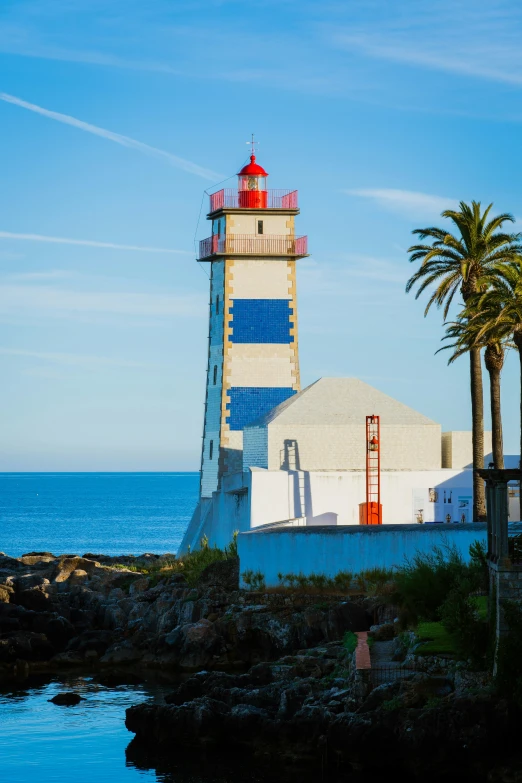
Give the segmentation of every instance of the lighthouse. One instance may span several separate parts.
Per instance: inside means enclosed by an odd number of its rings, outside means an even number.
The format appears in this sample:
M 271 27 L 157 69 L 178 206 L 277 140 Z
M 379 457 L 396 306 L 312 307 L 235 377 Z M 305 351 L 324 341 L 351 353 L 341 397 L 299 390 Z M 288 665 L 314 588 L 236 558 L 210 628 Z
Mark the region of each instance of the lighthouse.
M 209 337 L 203 437 L 202 442 L 200 499 L 204 501 L 220 488 L 223 475 L 243 470 L 243 428 L 300 391 L 296 286 L 296 260 L 307 256 L 307 237 L 295 234 L 295 218 L 299 214 L 297 190 L 269 190 L 267 184 L 268 173 L 256 160 L 253 144 L 250 162 L 238 172 L 237 188 L 220 190 L 210 195 L 209 220 L 212 227 L 211 235 L 200 242 L 198 260 L 210 265 Z

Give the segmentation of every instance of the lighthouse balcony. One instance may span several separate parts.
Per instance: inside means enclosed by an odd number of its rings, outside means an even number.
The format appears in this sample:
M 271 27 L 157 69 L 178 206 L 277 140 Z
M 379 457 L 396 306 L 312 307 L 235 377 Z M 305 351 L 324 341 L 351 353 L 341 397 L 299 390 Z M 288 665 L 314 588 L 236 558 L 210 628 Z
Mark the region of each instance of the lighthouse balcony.
M 293 191 L 280 189 L 260 190 L 252 190 L 222 189 L 210 195 L 210 214 L 221 209 L 225 209 L 229 208 L 234 209 L 267 209 L 298 210 L 298 190 Z
M 223 236 L 214 235 L 200 241 L 199 250 L 199 261 L 207 261 L 212 260 L 214 256 L 241 255 L 291 256 L 295 258 L 301 258 L 308 255 L 308 236 L 297 237 L 289 235 L 266 235 L 260 236 L 251 234 L 247 235 L 236 234 Z

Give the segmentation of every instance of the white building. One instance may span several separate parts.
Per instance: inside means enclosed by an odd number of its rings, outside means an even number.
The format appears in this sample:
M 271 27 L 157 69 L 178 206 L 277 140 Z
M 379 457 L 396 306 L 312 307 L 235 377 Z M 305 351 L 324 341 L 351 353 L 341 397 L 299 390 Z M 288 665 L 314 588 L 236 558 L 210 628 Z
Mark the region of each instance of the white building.
M 441 425 L 356 378 L 322 378 L 300 392 L 297 321 L 296 260 L 307 255 L 306 238 L 295 236 L 295 218 L 298 214 L 296 191 L 267 191 L 265 172 L 252 155 L 250 163 L 240 171 L 237 191 L 222 190 L 210 195 L 211 236 L 200 243 L 200 260 L 211 263 L 208 364 L 199 504 L 186 532 L 180 551 L 197 548 L 203 535 L 219 547 L 228 544 L 235 530 L 248 534 L 250 563 L 255 549 L 251 534 L 281 528 L 331 528 L 359 525 L 359 506 L 366 501 L 366 415 L 380 416 L 382 527 L 400 524 L 472 522 L 471 432 L 441 433 Z M 288 570 L 300 571 L 301 562 L 288 562 Z M 491 451 L 491 437 L 485 436 L 486 452 Z M 286 546 L 284 536 L 277 536 L 278 546 Z

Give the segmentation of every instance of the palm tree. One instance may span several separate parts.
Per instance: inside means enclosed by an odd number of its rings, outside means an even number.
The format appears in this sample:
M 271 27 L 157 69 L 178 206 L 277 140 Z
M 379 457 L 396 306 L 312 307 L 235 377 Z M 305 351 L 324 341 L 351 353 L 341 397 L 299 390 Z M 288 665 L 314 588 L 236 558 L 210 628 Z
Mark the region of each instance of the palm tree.
M 483 340 L 511 340 L 518 351 L 520 366 L 521 391 L 520 396 L 521 423 L 520 440 L 520 452 L 522 456 L 522 257 L 499 266 L 499 275 L 492 279 L 491 288 L 481 295 L 477 305 L 480 309 L 482 325 L 478 332 L 478 339 Z
M 491 322 L 480 308 L 480 294 L 470 299 L 467 306 L 459 316 L 457 321 L 447 324 L 446 334 L 444 340 L 454 339 L 454 342 L 438 350 L 455 349 L 447 364 L 450 364 L 465 353 L 475 348 L 485 348 L 484 359 L 490 382 L 490 404 L 492 427 L 492 449 L 495 468 L 504 469 L 503 434 L 501 411 L 500 378 L 505 356 L 506 338 L 498 336 L 492 327 Z
M 520 235 L 505 233 L 501 229 L 505 222 L 514 222 L 514 217 L 506 212 L 488 220 L 492 203 L 482 211 L 480 202 L 471 201 L 471 206 L 461 201 L 458 210 L 447 210 L 442 213 L 442 217 L 449 219 L 457 229 L 458 234 L 454 235 L 439 227 L 429 227 L 412 231 L 423 240 L 429 239 L 431 243 L 414 245 L 409 248 L 410 262 L 421 262 L 419 267 L 409 280 L 406 287 L 407 293 L 419 283 L 416 298 L 435 283 L 435 288 L 425 309 L 425 316 L 433 304 L 442 307 L 445 321 L 456 292 L 460 292 L 466 305 L 473 295 L 483 291 L 487 288 L 490 276 L 496 274 L 497 265 L 513 261 L 521 250 Z M 469 349 L 470 363 L 470 378 L 472 417 L 474 521 L 483 521 L 486 516 L 484 484 L 476 470 L 484 465 L 483 404 L 481 357 L 479 346 Z

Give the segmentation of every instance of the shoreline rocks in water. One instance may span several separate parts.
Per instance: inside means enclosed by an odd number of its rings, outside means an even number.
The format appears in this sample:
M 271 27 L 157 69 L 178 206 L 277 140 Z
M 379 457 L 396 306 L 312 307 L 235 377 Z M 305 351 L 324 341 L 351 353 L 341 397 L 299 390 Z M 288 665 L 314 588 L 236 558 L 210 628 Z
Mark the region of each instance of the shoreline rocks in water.
M 201 672 L 185 680 L 165 699 L 166 705 L 143 703 L 126 710 L 126 727 L 136 735 L 128 750 L 129 757 L 147 757 L 151 766 L 188 754 L 203 750 L 210 757 L 245 755 L 254 764 L 278 765 L 281 770 L 288 764 L 300 779 L 316 779 L 328 769 L 328 781 L 343 780 L 359 771 L 367 781 L 367 773 L 384 774 L 393 779 L 439 780 L 441 774 L 450 773 L 464 780 L 486 780 L 503 755 L 518 749 L 517 722 L 506 701 L 493 697 L 487 691 L 477 692 L 473 679 L 458 669 L 436 673 L 421 672 L 377 686 L 369 692 L 357 685 L 353 657 L 341 643 L 330 642 L 318 647 L 299 651 L 273 662 L 258 664 L 245 673 Z
M 242 668 L 327 641 L 340 639 L 347 630 L 368 629 L 372 620 L 365 608 L 341 596 L 311 596 L 249 593 L 238 590 L 239 570 L 237 558 L 214 563 L 204 570 L 195 587 L 188 586 L 182 574 L 157 572 L 153 579 L 135 570 L 140 566 L 168 562 L 168 556 L 145 555 L 140 558 L 68 555 L 57 557 L 47 552 L 32 552 L 17 559 L 0 553 L 0 676 L 7 678 L 29 672 L 72 666 L 87 668 L 131 666 L 183 671 Z
M 52 698 L 48 700 L 58 706 L 74 706 L 78 704 L 85 699 L 77 693 L 71 692 L 61 693 L 57 694 Z

